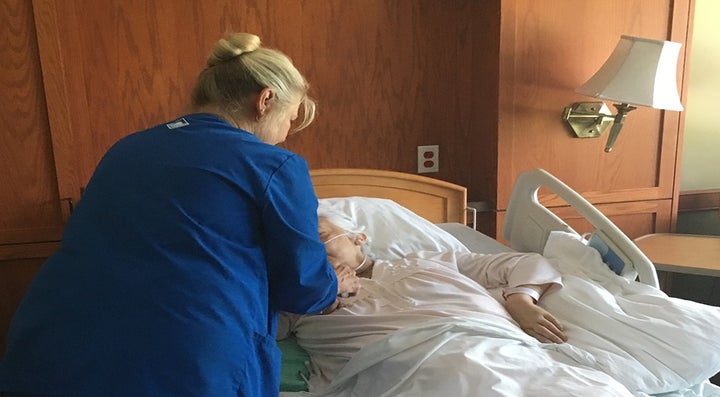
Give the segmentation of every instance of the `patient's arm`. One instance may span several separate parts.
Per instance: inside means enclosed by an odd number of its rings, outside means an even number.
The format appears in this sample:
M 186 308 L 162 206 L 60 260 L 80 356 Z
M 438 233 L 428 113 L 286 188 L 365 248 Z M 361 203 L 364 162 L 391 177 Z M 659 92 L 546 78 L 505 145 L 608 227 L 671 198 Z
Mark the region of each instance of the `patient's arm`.
M 536 285 L 553 284 L 556 288 L 561 286 L 561 276 L 543 256 L 535 253 L 526 253 L 509 252 L 494 254 L 464 253 L 454 253 L 458 271 L 476 281 L 485 288 L 516 287 L 528 284 Z M 448 262 L 452 262 L 451 258 L 447 258 Z M 545 288 L 540 291 L 541 296 Z
M 543 294 L 550 289 L 556 289 L 561 287 L 561 276 L 543 256 L 533 253 L 501 253 L 497 254 L 457 254 L 457 265 L 460 272 L 472 278 L 486 288 L 506 287 L 503 294 L 506 298 L 505 307 L 513 318 L 525 332 L 542 342 L 550 342 L 561 343 L 567 340 L 561 325 L 554 316 L 536 304 Z
M 567 341 L 567 337 L 560 322 L 551 314 L 543 308 L 537 305 L 533 297 L 529 295 L 521 293 L 515 293 L 506 297 L 505 305 L 506 309 L 523 331 L 532 336 L 541 342 L 548 343 L 562 343 Z M 545 290 L 550 284 L 543 285 L 525 285 L 522 287 Z

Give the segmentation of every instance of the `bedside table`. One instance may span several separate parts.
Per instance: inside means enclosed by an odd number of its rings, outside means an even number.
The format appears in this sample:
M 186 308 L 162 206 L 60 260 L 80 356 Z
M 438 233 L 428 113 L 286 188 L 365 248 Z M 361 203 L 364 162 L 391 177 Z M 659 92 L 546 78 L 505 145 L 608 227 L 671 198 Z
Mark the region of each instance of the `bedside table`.
M 673 272 L 720 277 L 720 236 L 695 235 L 687 234 L 657 233 L 639 237 L 634 241 L 640 249 L 655 265 L 658 270 Z
M 659 271 L 720 277 L 720 236 L 664 233 L 658 233 L 642 236 L 634 240 L 639 249 L 650 259 Z M 663 283 L 663 291 L 669 291 L 672 276 L 668 274 Z

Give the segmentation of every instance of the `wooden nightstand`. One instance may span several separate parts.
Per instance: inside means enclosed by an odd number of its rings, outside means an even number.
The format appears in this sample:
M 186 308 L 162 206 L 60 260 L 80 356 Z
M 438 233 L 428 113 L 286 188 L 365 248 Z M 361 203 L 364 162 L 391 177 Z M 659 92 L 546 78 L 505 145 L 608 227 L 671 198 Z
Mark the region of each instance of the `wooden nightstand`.
M 645 235 L 636 239 L 635 243 L 640 249 L 655 265 L 658 270 L 682 273 L 720 277 L 720 236 L 662 233 Z
M 720 236 L 662 233 L 640 236 L 634 241 L 640 249 L 654 264 L 658 271 L 690 274 L 720 277 Z M 664 291 L 669 291 L 671 284 L 671 274 L 667 273 L 662 279 L 661 286 Z

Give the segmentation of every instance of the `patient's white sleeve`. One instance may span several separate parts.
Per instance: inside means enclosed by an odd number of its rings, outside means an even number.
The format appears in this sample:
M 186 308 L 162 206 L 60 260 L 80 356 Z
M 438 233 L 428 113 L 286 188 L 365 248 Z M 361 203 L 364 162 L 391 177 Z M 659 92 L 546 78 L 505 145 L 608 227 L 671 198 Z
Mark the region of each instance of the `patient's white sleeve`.
M 422 258 L 435 261 L 446 266 L 456 265 L 456 270 L 488 289 L 504 287 L 515 287 L 528 284 L 535 285 L 550 283 L 556 284 L 555 288 L 562 286 L 561 276 L 543 256 L 535 253 L 521 253 L 511 252 L 490 254 L 455 252 L 435 253 L 425 252 L 414 254 Z

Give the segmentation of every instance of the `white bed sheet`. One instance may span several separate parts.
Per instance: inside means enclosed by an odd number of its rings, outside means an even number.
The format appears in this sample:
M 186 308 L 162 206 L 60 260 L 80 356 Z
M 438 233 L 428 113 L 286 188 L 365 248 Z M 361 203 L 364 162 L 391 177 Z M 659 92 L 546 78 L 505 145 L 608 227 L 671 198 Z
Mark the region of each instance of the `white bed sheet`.
M 669 298 L 659 290 L 617 276 L 604 266 L 596 252 L 582 244 L 573 246 L 572 239 L 560 234 L 559 238 L 549 239 L 545 254 L 564 275 L 565 289 L 543 298 L 543 304 L 564 323 L 571 343 L 559 345 L 541 344 L 509 324 L 486 318 L 432 322 L 399 331 L 361 350 L 348 364 L 325 393 L 283 393 L 282 396 L 384 396 L 477 395 L 477 389 L 484 396 L 511 396 L 584 395 L 590 393 L 606 396 L 636 396 L 697 397 L 720 396 L 720 388 L 706 381 L 720 366 L 720 332 L 714 325 L 720 323 L 720 308 Z M 441 224 L 441 228 L 454 235 L 473 252 L 496 252 L 510 250 L 498 242 L 461 224 Z
M 613 296 L 608 302 L 598 301 L 590 304 L 577 301 L 569 303 L 550 300 L 548 304 L 551 311 L 572 327 L 596 327 L 597 316 L 593 316 L 596 310 L 610 312 L 628 310 L 632 311 L 631 305 L 641 305 L 646 307 L 641 310 L 649 310 L 651 300 L 660 303 L 654 307 L 657 311 L 652 316 L 660 318 L 674 316 L 662 304 L 667 296 L 661 292 L 644 284 L 631 282 L 626 279 L 617 277 L 601 264 L 599 257 L 582 245 L 577 245 L 571 233 L 552 233 L 552 243 L 547 245 L 543 254 L 552 258 L 555 265 L 565 274 L 566 292 L 570 289 L 604 289 Z M 459 223 L 438 224 L 442 229 L 452 234 L 473 252 L 501 252 L 512 249 L 485 235 Z M 706 367 L 710 370 L 704 373 L 695 371 L 687 376 L 688 387 L 666 395 L 671 396 L 720 396 L 720 387 L 709 382 L 706 378 L 712 376 L 717 366 L 717 362 L 712 362 Z M 645 359 L 671 361 L 690 360 L 689 367 L 697 366 L 697 362 L 707 362 L 707 358 L 693 356 L 677 349 L 685 349 L 684 342 L 677 346 L 664 346 L 653 356 L 646 355 Z M 708 336 L 702 328 L 693 340 L 698 344 L 694 348 L 710 353 L 714 356 L 719 347 L 706 343 Z M 625 335 L 615 335 L 618 345 L 629 345 L 634 337 L 641 337 L 635 342 L 643 343 L 645 339 L 640 323 L 635 329 L 640 333 L 633 336 Z M 716 317 L 719 309 L 711 306 L 697 305 L 693 302 L 688 303 L 689 310 L 709 311 L 711 319 Z M 665 335 L 666 340 L 685 340 L 684 336 L 691 332 L 690 327 L 678 328 L 680 334 Z M 570 260 L 573 256 L 578 257 L 582 255 L 594 255 L 591 259 Z M 683 300 L 673 300 L 673 305 L 683 306 Z M 589 263 L 596 266 L 574 266 L 575 263 Z M 586 313 L 585 318 L 578 318 L 577 313 Z M 674 352 L 675 356 L 670 356 L 667 352 Z M 618 299 L 625 308 L 621 308 Z M 702 313 L 696 316 L 703 318 Z M 615 354 L 623 354 L 619 350 Z M 656 379 L 655 383 L 663 383 Z

